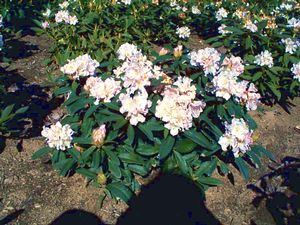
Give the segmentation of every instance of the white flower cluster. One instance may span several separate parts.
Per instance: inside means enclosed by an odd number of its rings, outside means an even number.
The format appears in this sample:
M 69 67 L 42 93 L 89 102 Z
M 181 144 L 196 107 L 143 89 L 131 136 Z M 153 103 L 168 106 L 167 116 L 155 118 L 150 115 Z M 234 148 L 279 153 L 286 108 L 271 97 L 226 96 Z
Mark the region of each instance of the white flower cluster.
M 104 81 L 99 77 L 89 77 L 86 82 L 84 88 L 89 94 L 91 96 L 96 98 L 96 101 L 93 103 L 97 106 L 102 99 L 105 102 L 111 102 L 111 99 L 121 91 L 121 82 L 116 80 L 112 78 L 108 78 Z
M 244 27 L 252 32 L 253 32 L 253 33 L 258 31 L 258 27 L 249 19 L 245 21 L 245 23 Z
M 197 6 L 192 6 L 192 9 L 191 10 L 193 14 L 201 14 L 201 12 Z
M 268 66 L 269 68 L 273 67 L 274 63 L 273 62 L 273 58 L 271 52 L 270 52 L 267 50 L 264 51 L 260 53 L 261 54 L 255 56 L 255 61 L 253 62 L 260 66 Z
M 68 75 L 72 75 L 73 79 L 78 79 L 82 76 L 83 77 L 93 75 L 95 74 L 96 69 L 99 65 L 99 63 L 95 60 L 94 60 L 87 54 L 80 56 L 72 60 L 68 60 L 68 63 L 59 69 L 63 72 L 63 73 Z
M 217 21 L 219 21 L 223 19 L 223 18 L 227 18 L 228 14 L 228 12 L 223 7 L 219 9 L 216 13 L 216 17 Z
M 300 62 L 296 63 L 298 64 L 294 64 L 291 70 L 291 71 L 294 75 L 294 79 L 297 79 L 300 83 Z
M 165 122 L 165 127 L 170 130 L 171 135 L 175 136 L 181 131 L 189 130 L 192 126 L 192 122 L 193 118 L 197 118 L 203 110 L 206 104 L 202 101 L 195 101 L 196 93 L 196 87 L 193 85 L 191 85 L 192 80 L 187 77 L 179 77 L 177 81 L 173 84 L 178 87 L 167 86 L 163 93 L 163 99 L 158 101 L 156 108 L 155 116 Z
M 55 21 L 58 23 L 65 22 L 66 24 L 75 25 L 78 23 L 78 19 L 77 19 L 76 15 L 71 16 L 67 10 L 62 10 L 58 11 L 55 15 Z
M 292 18 L 288 20 L 288 25 L 286 26 L 291 27 L 295 29 L 300 29 L 300 19 Z
M 224 24 L 223 24 L 219 26 L 218 29 L 218 33 L 222 35 L 229 34 L 233 32 L 225 29 L 228 27 Z
M 130 123 L 131 124 L 135 126 L 136 125 L 140 122 L 142 123 L 145 122 L 145 116 L 147 115 L 148 111 L 152 104 L 152 102 L 151 101 L 147 99 L 149 94 L 145 93 L 141 93 L 141 92 L 131 97 L 131 95 L 129 94 L 120 94 L 119 100 L 121 101 L 122 107 L 121 105 L 120 111 L 122 114 L 127 113 L 126 118 L 127 119 L 129 119 Z
M 63 125 L 59 122 L 58 121 L 55 125 L 51 125 L 49 129 L 49 127 L 43 127 L 43 129 L 41 135 L 46 138 L 46 140 L 50 148 L 55 148 L 58 150 L 66 150 L 66 149 L 71 147 L 72 135 L 74 133 L 69 124 L 62 126 Z
M 238 81 L 238 76 L 244 72 L 244 66 L 241 58 L 239 57 L 231 56 L 230 58 L 226 57 L 223 61 L 222 66 L 218 72 L 218 74 L 214 77 L 212 81 L 214 86 L 214 91 L 217 97 L 221 97 L 227 100 L 229 100 L 233 95 L 237 101 L 241 103 L 246 105 L 247 110 L 255 110 L 261 96 L 257 93 L 257 89 L 255 88 L 254 84 L 250 83 L 247 81 Z
M 176 31 L 176 35 L 177 33 L 179 37 L 180 38 L 184 39 L 189 38 L 189 37 L 191 33 L 190 29 L 188 27 L 184 26 L 185 27 L 178 27 Z
M 199 52 L 194 51 L 190 53 L 190 57 L 191 59 L 190 61 L 191 65 L 195 66 L 199 66 L 199 65 L 203 67 L 205 75 L 211 74 L 215 75 L 217 72 L 219 68 L 219 62 L 221 58 L 220 57 L 221 55 L 216 49 L 207 47 L 208 48 L 201 49 L 197 51 Z
M 218 142 L 220 145 L 223 151 L 228 151 L 228 148 L 232 148 L 231 149 L 235 157 L 239 157 L 241 153 L 245 153 L 251 149 L 250 145 L 253 143 L 252 136 L 253 131 L 249 129 L 249 128 L 245 121 L 242 119 L 233 118 L 231 122 L 231 124 L 226 123 L 225 126 L 226 130 L 224 135 L 220 138 Z
M 114 70 L 114 74 L 119 78 L 120 77 L 123 82 L 123 87 L 127 88 L 127 92 L 131 94 L 137 91 L 146 92 L 145 87 L 151 85 L 151 79 L 157 79 L 164 74 L 161 72 L 161 68 L 157 66 L 153 66 L 153 63 L 147 59 L 147 57 L 143 55 L 140 51 L 138 51 L 136 46 L 128 44 L 121 45 L 118 51 L 119 59 L 126 59 L 123 64 Z
M 288 53 L 292 54 L 296 52 L 298 47 L 300 46 L 300 42 L 298 41 L 294 41 L 290 38 L 285 38 L 287 39 L 282 39 L 281 41 L 284 45 L 285 43 L 285 52 Z

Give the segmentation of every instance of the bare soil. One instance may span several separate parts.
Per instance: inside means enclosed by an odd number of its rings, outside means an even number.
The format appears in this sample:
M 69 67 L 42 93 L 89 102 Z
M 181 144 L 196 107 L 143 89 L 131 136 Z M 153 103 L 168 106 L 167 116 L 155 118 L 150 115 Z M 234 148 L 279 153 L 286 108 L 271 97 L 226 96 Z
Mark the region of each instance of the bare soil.
M 106 224 L 115 224 L 117 220 L 127 209 L 126 204 L 106 198 L 101 208 L 99 199 L 103 190 L 90 186 L 86 186 L 86 182 L 81 176 L 76 174 L 68 178 L 58 176 L 51 166 L 47 158 L 35 161 L 31 161 L 31 156 L 39 147 L 43 146 L 43 141 L 38 135 L 21 140 L 6 139 L 6 146 L 0 155 L 0 218 L 20 210 L 25 210 L 10 224 L 25 224 L 36 225 L 48 224 L 65 211 L 71 209 L 81 209 L 95 214 Z M 259 183 L 259 178 L 271 170 L 266 166 L 275 164 L 264 158 L 265 167 L 256 170 L 252 168 L 250 181 L 246 183 L 234 167 L 233 169 L 234 182 L 226 177 L 215 174 L 215 176 L 224 182 L 224 186 L 210 188 L 206 193 L 206 203 L 209 210 L 224 224 L 231 224 L 235 225 L 248 224 L 271 225 L 275 222 L 263 203 L 257 209 L 253 206 L 252 202 L 256 195 L 253 191 L 247 188 L 247 184 L 255 184 Z M 271 107 L 263 106 L 264 111 L 251 113 L 259 125 L 256 134 L 259 142 L 274 153 L 278 161 L 286 156 L 292 156 L 300 158 L 300 132 L 296 128 L 300 123 L 300 98 L 292 100 L 293 105 L 288 113 L 278 105 Z M 31 54 L 19 58 L 7 69 L 20 75 L 28 83 L 34 83 L 41 84 L 47 81 L 46 70 L 42 65 L 43 59 L 48 56 L 47 50 L 49 40 L 32 36 L 25 36 L 20 40 L 28 46 L 32 45 L 36 46 L 35 50 L 30 50 Z M 48 114 L 61 110 L 54 107 L 49 110 Z M 49 96 L 45 96 L 45 101 L 49 101 Z

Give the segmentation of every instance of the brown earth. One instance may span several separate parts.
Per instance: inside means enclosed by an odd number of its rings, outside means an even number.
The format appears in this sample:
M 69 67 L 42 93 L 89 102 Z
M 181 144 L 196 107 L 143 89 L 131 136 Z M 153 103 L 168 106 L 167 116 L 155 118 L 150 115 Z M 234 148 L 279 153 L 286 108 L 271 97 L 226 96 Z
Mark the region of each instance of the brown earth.
M 20 149 L 20 140 L 6 139 L 6 146 L 0 155 L 0 219 L 18 210 L 25 210 L 10 224 L 48 224 L 65 211 L 71 209 L 81 209 L 96 214 L 105 224 L 114 224 L 127 207 L 124 203 L 106 198 L 101 208 L 99 198 L 103 190 L 90 186 L 86 186 L 86 182 L 81 176 L 76 174 L 68 178 L 58 176 L 47 159 L 32 161 L 31 156 L 37 149 L 43 145 L 43 140 L 39 137 L 24 139 Z M 255 184 L 259 183 L 259 177 L 270 171 L 267 166 L 273 164 L 265 158 L 265 167 L 256 170 L 252 168 L 250 181 L 246 183 L 236 170 L 232 167 L 234 178 L 234 186 L 227 177 L 223 177 L 217 174 L 215 176 L 224 182 L 224 186 L 211 188 L 206 192 L 207 206 L 216 217 L 224 224 L 238 225 L 255 223 L 261 225 L 276 224 L 263 203 L 256 209 L 251 202 L 257 194 L 247 188 L 247 184 Z M 300 157 L 299 151 L 300 141 L 300 133 L 295 127 L 300 124 L 299 114 L 300 110 L 300 98 L 291 101 L 295 105 L 290 108 L 290 113 L 285 112 L 280 106 L 269 107 L 263 106 L 263 112 L 254 112 L 253 115 L 259 126 L 257 133 L 260 142 L 274 153 L 278 160 L 288 156 Z M 47 81 L 46 70 L 42 65 L 42 60 L 47 57 L 48 39 L 26 36 L 20 39 L 28 45 L 34 44 L 38 48 L 32 51 L 30 55 L 17 59 L 7 70 L 13 70 L 25 79 L 27 83 L 34 83 L 42 84 Z M 46 102 L 50 97 L 45 97 Z M 49 114 L 56 108 L 52 108 Z

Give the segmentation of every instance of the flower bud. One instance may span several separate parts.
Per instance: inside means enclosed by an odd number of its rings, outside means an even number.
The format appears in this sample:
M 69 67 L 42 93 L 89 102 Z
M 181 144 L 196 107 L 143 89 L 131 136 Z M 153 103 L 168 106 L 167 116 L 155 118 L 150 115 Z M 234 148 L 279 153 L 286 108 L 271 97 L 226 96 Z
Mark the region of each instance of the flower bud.
M 107 181 L 107 179 L 104 173 L 100 172 L 99 174 L 98 172 L 97 178 L 97 182 L 102 185 L 105 185 Z
M 106 130 L 105 125 L 102 125 L 98 128 L 93 130 L 92 135 L 93 143 L 97 146 L 99 147 L 103 145 L 106 134 Z
M 182 52 L 183 46 L 182 45 L 178 45 L 175 49 L 174 47 L 174 52 L 173 53 L 176 58 L 178 58 L 182 56 Z

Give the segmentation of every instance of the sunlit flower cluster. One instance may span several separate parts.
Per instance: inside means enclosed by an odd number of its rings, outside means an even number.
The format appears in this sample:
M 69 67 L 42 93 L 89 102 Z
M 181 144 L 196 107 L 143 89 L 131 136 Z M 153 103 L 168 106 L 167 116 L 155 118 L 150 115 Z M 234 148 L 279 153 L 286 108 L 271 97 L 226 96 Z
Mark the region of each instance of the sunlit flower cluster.
M 260 53 L 261 54 L 255 56 L 255 60 L 254 63 L 260 66 L 268 66 L 269 68 L 273 67 L 273 58 L 271 52 L 270 52 L 267 50 L 264 51 Z
M 216 12 L 216 17 L 217 21 L 219 21 L 223 19 L 223 18 L 227 18 L 228 14 L 229 13 L 225 10 L 227 9 L 221 8 Z
M 281 40 L 284 45 L 285 43 L 285 52 L 288 53 L 292 54 L 296 52 L 298 47 L 300 46 L 300 42 L 298 41 L 294 41 L 290 38 L 285 38 L 287 39 L 283 39 Z
M 104 81 L 99 77 L 89 77 L 86 82 L 84 88 L 89 94 L 91 96 L 96 98 L 95 105 L 98 105 L 101 100 L 103 100 L 103 102 L 111 102 L 111 99 L 119 93 L 120 93 L 121 89 L 121 82 L 117 81 L 112 78 L 108 78 Z
M 176 31 L 176 35 L 177 33 L 179 37 L 183 39 L 185 39 L 189 37 L 191 33 L 190 29 L 188 27 L 184 26 L 185 27 L 178 27 Z
M 71 147 L 72 136 L 74 132 L 68 124 L 63 126 L 60 122 L 57 122 L 57 123 L 50 126 L 50 128 L 48 127 L 43 127 L 42 133 L 41 133 L 44 138 L 45 136 L 48 145 L 49 145 L 50 148 L 55 148 L 58 150 L 66 150 L 66 149 Z
M 119 99 L 121 101 L 121 105 L 120 112 L 123 114 L 127 113 L 126 114 L 126 119 L 129 119 L 131 125 L 137 125 L 140 121 L 141 123 L 145 122 L 146 116 L 150 107 L 151 107 L 152 103 L 148 98 L 148 94 L 140 92 L 132 97 L 130 94 L 123 94 L 125 93 L 120 94 Z
M 195 101 L 196 93 L 196 87 L 190 83 L 193 81 L 187 77 L 179 77 L 177 81 L 173 85 L 177 87 L 167 86 L 162 94 L 164 99 L 158 101 L 156 108 L 155 116 L 165 122 L 165 127 L 170 130 L 171 135 L 175 136 L 181 131 L 189 130 L 192 126 L 192 122 L 193 118 L 197 118 L 203 110 L 206 104 L 202 101 Z
M 123 85 L 127 90 L 128 93 L 133 93 L 138 90 L 144 92 L 145 92 L 145 87 L 151 85 L 151 79 L 157 79 L 161 76 L 163 76 L 163 72 L 159 66 L 153 66 L 152 62 L 148 60 L 146 56 L 142 55 L 142 53 L 135 48 L 130 47 L 131 50 L 127 52 L 126 59 L 123 64 L 114 70 L 114 74 L 118 77 L 123 81 Z M 120 52 L 120 49 L 117 51 Z M 119 48 L 122 48 L 123 44 L 122 46 Z M 123 58 L 125 57 L 120 57 Z
M 294 64 L 291 70 L 294 76 L 294 79 L 297 79 L 300 83 L 300 62 L 296 63 L 298 64 Z
M 245 21 L 245 23 L 244 27 L 252 32 L 257 32 L 258 31 L 258 27 L 249 19 Z
M 125 60 L 130 57 L 137 54 L 139 52 L 136 45 L 127 43 L 123 44 L 119 47 L 119 48 L 117 52 L 118 56 L 118 59 L 121 60 Z
M 216 49 L 207 47 L 208 48 L 201 49 L 196 52 L 196 51 L 191 52 L 190 56 L 191 60 L 190 63 L 194 66 L 202 66 L 204 71 L 205 75 L 211 74 L 215 75 L 217 72 L 219 68 L 219 62 L 221 58 L 220 57 L 221 55 Z
M 245 153 L 251 149 L 250 145 L 251 146 L 253 142 L 252 137 L 252 130 L 250 130 L 248 126 L 244 120 L 242 119 L 233 118 L 231 122 L 231 124 L 225 123 L 225 126 L 226 130 L 224 135 L 220 137 L 219 141 L 218 142 L 220 145 L 223 151 L 227 151 L 230 149 L 233 153 L 235 157 L 239 157 L 240 155 Z
M 71 75 L 73 79 L 78 79 L 82 76 L 83 77 L 93 75 L 95 74 L 96 69 L 99 65 L 99 63 L 95 60 L 94 60 L 87 54 L 80 56 L 72 60 L 68 60 L 68 63 L 59 69 L 65 74 L 70 75 Z
M 78 19 L 77 19 L 76 15 L 71 16 L 67 10 L 62 10 L 58 11 L 55 15 L 55 21 L 58 23 L 65 22 L 66 24 L 75 25 L 78 23 Z

